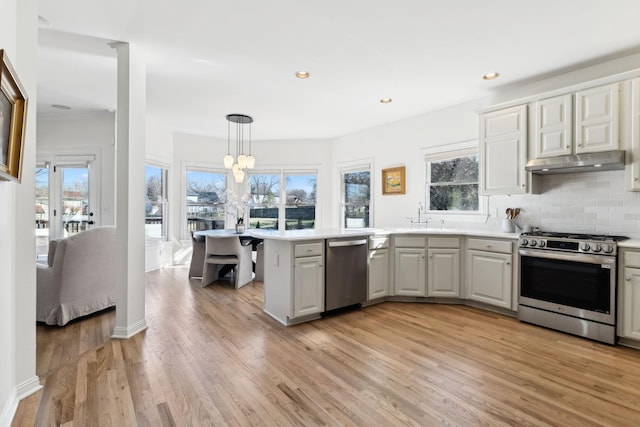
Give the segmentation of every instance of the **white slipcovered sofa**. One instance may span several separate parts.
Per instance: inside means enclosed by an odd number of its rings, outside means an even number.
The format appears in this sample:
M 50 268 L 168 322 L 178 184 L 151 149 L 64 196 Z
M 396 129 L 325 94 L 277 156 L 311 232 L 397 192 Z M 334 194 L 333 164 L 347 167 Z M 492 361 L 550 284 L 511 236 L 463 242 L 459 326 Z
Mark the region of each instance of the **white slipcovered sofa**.
M 51 325 L 64 325 L 73 319 L 93 313 L 116 305 L 116 273 L 115 269 L 116 231 L 115 226 L 102 226 L 50 243 L 48 266 L 37 265 L 37 307 L 36 320 Z

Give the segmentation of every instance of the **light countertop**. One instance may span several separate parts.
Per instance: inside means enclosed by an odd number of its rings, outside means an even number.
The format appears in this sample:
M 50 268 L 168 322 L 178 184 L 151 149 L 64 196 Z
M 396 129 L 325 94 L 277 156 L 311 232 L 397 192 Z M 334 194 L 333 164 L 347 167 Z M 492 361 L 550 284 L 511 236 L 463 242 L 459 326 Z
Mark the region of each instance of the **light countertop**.
M 621 241 L 616 244 L 620 248 L 627 248 L 640 249 L 640 239 L 630 239 L 622 241 Z
M 281 231 L 275 230 L 263 230 L 251 229 L 246 232 L 256 238 L 266 239 L 296 241 L 324 239 L 331 238 L 339 238 L 355 236 L 386 235 L 392 234 L 403 235 L 409 234 L 416 235 L 436 235 L 440 236 L 453 235 L 471 236 L 508 239 L 517 240 L 520 233 L 505 233 L 500 231 L 482 230 L 458 229 L 448 229 L 430 228 L 426 229 L 410 228 L 362 228 L 360 229 L 314 229 L 292 230 Z

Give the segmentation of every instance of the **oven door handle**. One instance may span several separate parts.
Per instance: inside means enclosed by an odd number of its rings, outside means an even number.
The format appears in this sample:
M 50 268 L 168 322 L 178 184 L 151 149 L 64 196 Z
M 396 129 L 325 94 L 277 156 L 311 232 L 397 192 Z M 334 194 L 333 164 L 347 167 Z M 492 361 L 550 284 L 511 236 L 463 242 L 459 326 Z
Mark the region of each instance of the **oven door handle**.
M 519 249 L 519 254 L 522 256 L 527 256 L 535 258 L 541 258 L 570 261 L 594 264 L 610 264 L 615 265 L 616 258 L 613 256 L 604 256 L 591 254 L 573 253 L 566 253 L 553 251 L 549 251 L 529 249 Z

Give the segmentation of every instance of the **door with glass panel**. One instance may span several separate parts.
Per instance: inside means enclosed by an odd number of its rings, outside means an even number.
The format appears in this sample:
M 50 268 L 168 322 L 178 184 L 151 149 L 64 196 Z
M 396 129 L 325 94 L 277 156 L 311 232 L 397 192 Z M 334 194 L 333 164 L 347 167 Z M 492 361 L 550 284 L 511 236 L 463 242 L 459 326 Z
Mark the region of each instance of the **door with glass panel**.
M 79 156 L 75 158 L 56 159 L 38 163 L 35 172 L 35 217 L 36 239 L 36 252 L 38 259 L 46 258 L 48 251 L 49 240 L 62 238 L 82 232 L 98 224 L 98 218 L 94 213 L 96 196 L 92 156 Z
M 371 225 L 370 214 L 370 195 L 371 191 L 370 170 L 351 170 L 341 172 L 341 195 L 342 199 L 341 204 L 342 208 L 341 212 L 342 228 L 365 228 Z

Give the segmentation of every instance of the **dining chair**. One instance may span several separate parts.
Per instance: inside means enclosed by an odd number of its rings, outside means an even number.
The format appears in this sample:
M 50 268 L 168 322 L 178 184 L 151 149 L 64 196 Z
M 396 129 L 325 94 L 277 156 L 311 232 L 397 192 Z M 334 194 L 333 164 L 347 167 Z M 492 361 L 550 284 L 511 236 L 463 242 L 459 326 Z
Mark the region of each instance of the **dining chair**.
M 205 252 L 201 286 L 204 287 L 217 280 L 221 269 L 227 265 L 233 265 L 233 272 L 235 287 L 239 288 L 247 284 L 253 280 L 251 245 L 243 246 L 237 236 L 222 237 L 206 236 L 205 243 Z
M 203 236 L 195 236 L 194 231 L 191 231 L 192 245 L 192 254 L 189 271 L 189 279 L 196 277 L 200 279 L 203 275 L 203 265 L 205 253 L 205 240 Z

